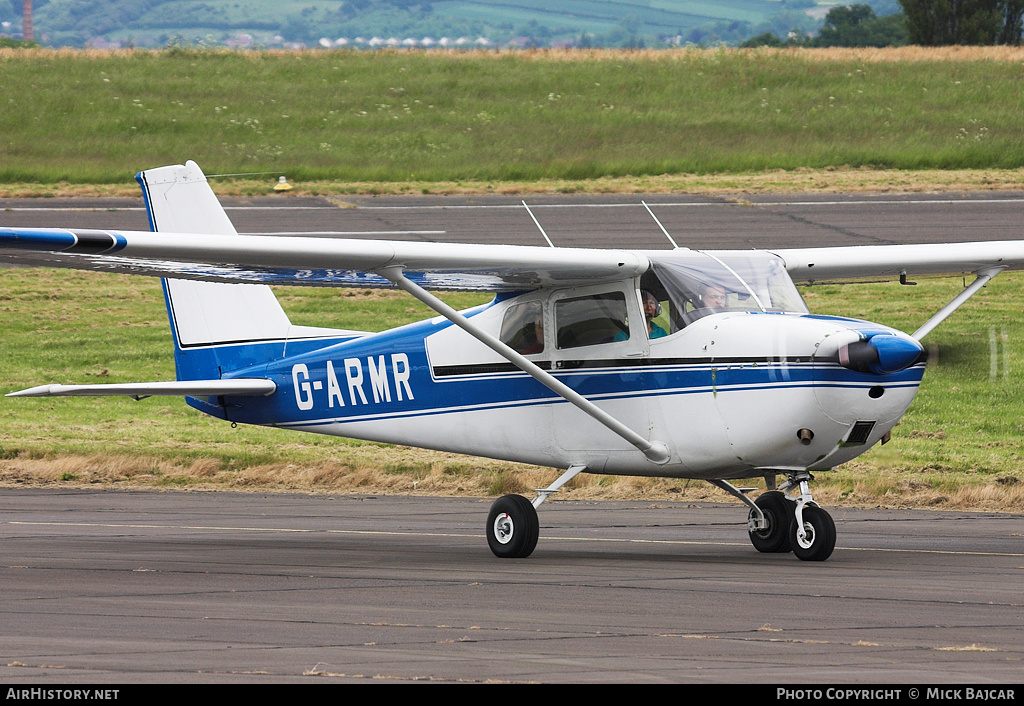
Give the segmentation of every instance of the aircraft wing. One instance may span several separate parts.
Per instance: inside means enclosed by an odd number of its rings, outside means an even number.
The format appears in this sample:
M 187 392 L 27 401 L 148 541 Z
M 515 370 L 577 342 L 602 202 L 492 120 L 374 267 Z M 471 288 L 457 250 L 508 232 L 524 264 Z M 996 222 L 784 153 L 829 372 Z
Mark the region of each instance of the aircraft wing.
M 411 280 L 428 289 L 478 291 L 513 291 L 548 286 L 574 286 L 637 276 L 647 270 L 651 261 L 640 251 L 320 238 L 124 231 L 0 228 L 0 262 L 36 266 L 50 266 L 219 282 L 330 286 L 390 287 L 392 283 L 374 271 L 389 267 L 400 266 Z M 782 258 L 791 277 L 799 284 L 859 279 L 894 279 L 902 275 L 917 276 L 977 272 L 991 268 L 1016 269 L 1024 267 L 1024 241 L 983 242 L 778 249 L 769 251 Z M 656 254 L 665 258 L 668 250 Z
M 988 242 L 857 246 L 823 248 L 777 249 L 770 251 L 783 259 L 791 277 L 798 285 L 857 279 L 895 279 L 901 276 L 916 276 L 973 273 L 994 269 L 1019 269 L 1024 267 L 1024 241 L 992 241 Z
M 392 286 L 391 282 L 375 273 L 384 268 L 401 267 L 411 281 L 430 289 L 482 291 L 512 291 L 547 286 L 573 286 L 638 276 L 650 267 L 647 257 L 636 251 L 436 243 L 253 235 L 11 228 L 0 228 L 0 262 L 36 266 L 49 266 L 218 282 L 331 286 Z

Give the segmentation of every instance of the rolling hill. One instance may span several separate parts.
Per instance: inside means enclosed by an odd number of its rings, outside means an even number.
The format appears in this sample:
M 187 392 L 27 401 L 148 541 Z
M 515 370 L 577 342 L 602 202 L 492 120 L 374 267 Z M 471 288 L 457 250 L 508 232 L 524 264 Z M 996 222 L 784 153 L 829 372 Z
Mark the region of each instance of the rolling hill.
M 769 30 L 783 37 L 790 31 L 813 32 L 830 6 L 810 0 L 578 0 L 35 0 L 34 23 L 36 40 L 47 46 L 114 46 L 221 45 L 251 47 L 300 46 L 372 46 L 385 46 L 390 38 L 396 46 L 425 46 L 454 45 L 462 37 L 461 46 L 572 46 L 655 47 L 676 44 L 734 44 Z M 21 24 L 21 0 L 0 0 L 0 21 L 6 22 L 6 34 L 17 34 Z M 895 0 L 869 0 L 879 14 L 898 10 Z

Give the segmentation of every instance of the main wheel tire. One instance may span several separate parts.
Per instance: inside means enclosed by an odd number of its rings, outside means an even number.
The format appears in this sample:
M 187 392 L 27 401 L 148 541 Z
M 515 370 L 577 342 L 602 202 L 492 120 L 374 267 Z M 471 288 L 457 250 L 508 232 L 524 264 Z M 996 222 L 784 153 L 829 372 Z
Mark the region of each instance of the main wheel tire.
M 504 495 L 492 504 L 487 520 L 486 529 L 488 544 L 492 552 L 500 558 L 524 558 L 529 556 L 535 548 L 539 537 L 539 520 L 536 510 L 530 501 L 520 495 Z
M 754 501 L 763 514 L 767 523 L 767 529 L 748 532 L 754 548 L 763 553 L 785 553 L 791 551 L 791 526 L 793 522 L 794 506 L 792 502 L 787 500 L 784 494 L 778 491 L 771 491 L 762 494 Z
M 791 529 L 791 541 L 793 553 L 800 559 L 807 561 L 824 561 L 830 557 L 834 549 L 836 540 L 836 530 L 834 522 L 830 515 L 819 507 L 808 505 L 803 508 L 803 523 L 806 536 L 805 541 L 800 541 L 797 536 L 797 524 L 794 519 Z

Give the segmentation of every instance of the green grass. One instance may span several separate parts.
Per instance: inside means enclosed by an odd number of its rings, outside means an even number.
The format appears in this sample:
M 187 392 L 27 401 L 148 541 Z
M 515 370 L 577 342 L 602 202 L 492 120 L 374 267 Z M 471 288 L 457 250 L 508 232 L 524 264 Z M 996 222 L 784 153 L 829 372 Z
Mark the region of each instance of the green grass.
M 1024 167 L 1024 98 L 1019 61 L 954 61 L 866 62 L 853 59 L 822 60 L 803 53 L 716 51 L 597 53 L 589 61 L 557 55 L 354 52 L 246 53 L 211 51 L 87 53 L 8 50 L 0 56 L 0 182 L 126 183 L 137 170 L 195 158 L 209 174 L 269 171 L 293 180 L 402 181 L 584 179 L 613 176 L 788 170 L 846 165 L 905 169 L 1016 168 Z
M 1024 167 L 1024 98 L 1019 60 L 938 59 L 864 61 L 850 53 L 701 51 L 579 54 L 244 53 L 195 51 L 89 53 L 0 50 L 0 182 L 126 184 L 137 170 L 195 158 L 209 174 L 266 171 L 297 181 L 373 182 L 424 182 L 572 180 L 570 190 L 602 189 L 595 177 L 701 173 L 728 180 L 730 173 L 853 166 L 911 170 Z M 0 460 L 94 458 L 55 473 L 76 483 L 113 464 L 115 476 L 179 485 L 226 471 L 244 486 L 248 469 L 272 465 L 283 479 L 331 464 L 351 476 L 367 466 L 391 469 L 390 477 L 431 473 L 468 485 L 469 476 L 486 480 L 479 492 L 544 484 L 501 465 L 482 472 L 474 459 L 456 474 L 445 470 L 461 460 L 425 461 L 372 444 L 248 427 L 231 428 L 170 399 L 0 400 Z M 1021 477 L 1021 274 L 1002 274 L 925 340 L 934 352 L 922 389 L 891 443 L 818 480 L 838 498 L 876 497 L 922 486 L 943 494 L 964 486 L 1024 487 Z M 120 382 L 174 378 L 170 339 L 160 290 L 154 280 L 74 272 L 0 270 L 0 393 L 48 382 Z M 890 284 L 811 288 L 805 292 L 812 310 L 877 320 L 911 332 L 957 293 L 961 280 L 924 280 L 916 288 Z M 402 295 L 298 288 L 280 294 L 295 323 L 370 330 L 430 316 L 421 305 Z M 471 296 L 451 299 L 460 308 L 481 301 Z
M 1024 459 L 1024 389 L 1020 386 L 1024 361 L 1024 324 L 1020 317 L 1020 291 L 1024 277 L 1017 273 L 1003 273 L 923 340 L 930 353 L 929 367 L 917 397 L 887 446 L 877 447 L 853 464 L 859 469 L 882 473 L 895 471 L 928 477 L 938 485 L 970 474 L 975 480 L 1005 478 L 1023 480 L 1021 470 Z M 912 332 L 964 287 L 962 279 L 922 279 L 917 286 L 902 286 L 897 283 L 819 287 L 805 290 L 805 296 L 813 311 L 865 318 Z

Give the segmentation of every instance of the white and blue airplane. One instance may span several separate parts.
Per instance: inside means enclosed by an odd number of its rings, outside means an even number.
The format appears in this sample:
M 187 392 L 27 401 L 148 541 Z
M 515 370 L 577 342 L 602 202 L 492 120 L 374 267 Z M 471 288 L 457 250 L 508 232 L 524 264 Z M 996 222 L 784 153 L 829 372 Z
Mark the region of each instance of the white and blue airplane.
M 791 552 L 803 560 L 824 561 L 835 549 L 836 525 L 809 492 L 812 475 L 851 460 L 888 436 L 915 396 L 926 367 L 922 338 L 1001 270 L 1024 267 L 1024 241 L 736 251 L 630 251 L 238 235 L 195 162 L 139 173 L 152 232 L 0 228 L 0 261 L 24 265 L 65 267 L 161 277 L 173 336 L 177 380 L 103 385 L 42 385 L 7 396 L 182 395 L 190 406 L 224 420 L 449 451 L 563 469 L 562 475 L 533 499 L 509 494 L 494 501 L 485 524 L 488 545 L 497 557 L 527 557 L 538 543 L 540 504 L 580 472 L 707 480 L 747 504 L 749 540 L 761 552 Z M 868 321 L 810 314 L 794 283 L 969 273 L 977 279 L 911 335 Z M 399 287 L 438 313 L 433 319 L 377 333 L 291 325 L 270 285 Z M 434 289 L 494 292 L 491 303 L 457 312 L 431 293 Z M 729 481 L 764 477 L 768 488 L 754 500 Z

